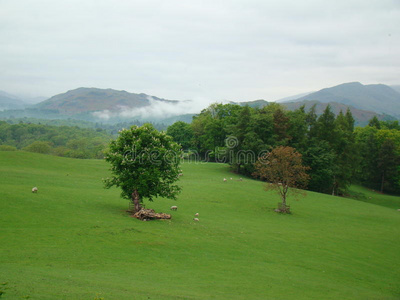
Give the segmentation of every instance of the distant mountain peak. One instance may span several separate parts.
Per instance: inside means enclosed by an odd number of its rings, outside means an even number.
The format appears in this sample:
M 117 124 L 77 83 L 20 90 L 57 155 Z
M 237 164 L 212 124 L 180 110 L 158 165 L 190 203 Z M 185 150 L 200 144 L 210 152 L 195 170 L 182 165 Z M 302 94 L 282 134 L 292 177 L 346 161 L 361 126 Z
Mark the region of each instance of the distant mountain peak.
M 334 102 L 350 105 L 358 109 L 393 115 L 400 118 L 400 94 L 390 87 L 383 84 L 376 84 L 364 85 L 359 82 L 348 82 L 350 83 L 345 83 L 332 87 L 323 89 L 305 96 L 298 98 L 292 101 L 316 100 L 323 103 Z
M 57 111 L 58 113 L 70 115 L 81 113 L 87 113 L 106 110 L 109 111 L 113 111 L 122 107 L 133 108 L 138 108 L 150 105 L 150 101 L 156 101 L 172 103 L 176 103 L 179 101 L 162 99 L 157 97 L 148 95 L 143 93 L 137 94 L 128 92 L 124 90 L 120 91 L 109 88 L 105 89 L 82 87 L 68 91 L 67 92 L 56 95 L 38 104 L 35 107 L 42 110 L 46 110 Z

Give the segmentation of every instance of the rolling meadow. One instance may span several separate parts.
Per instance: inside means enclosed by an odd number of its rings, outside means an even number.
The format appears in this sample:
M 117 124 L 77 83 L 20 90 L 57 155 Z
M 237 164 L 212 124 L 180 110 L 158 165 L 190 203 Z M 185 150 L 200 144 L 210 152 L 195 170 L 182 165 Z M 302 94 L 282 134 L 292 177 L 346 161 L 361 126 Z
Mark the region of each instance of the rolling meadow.
M 84 160 L 17 151 L 1 151 L 0 156 L 0 299 L 259 299 L 400 299 L 400 224 L 400 197 L 383 195 L 355 186 L 355 193 L 364 195 L 362 201 L 312 192 L 298 200 L 288 199 L 293 213 L 289 215 L 278 214 L 273 211 L 280 199 L 275 193 L 263 191 L 263 182 L 245 178 L 241 181 L 225 164 L 207 163 L 182 163 L 183 175 L 179 182 L 183 189 L 177 200 L 157 199 L 153 202 L 145 202 L 146 207 L 172 214 L 172 219 L 144 222 L 133 218 L 127 213 L 128 201 L 120 198 L 118 189 L 105 190 L 101 179 L 109 176 L 108 165 L 102 160 Z M 199 222 L 193 222 L 194 213 L 199 213 Z M 170 205 L 178 205 L 178 211 L 170 211 Z M 38 186 L 38 194 L 30 192 L 33 186 Z

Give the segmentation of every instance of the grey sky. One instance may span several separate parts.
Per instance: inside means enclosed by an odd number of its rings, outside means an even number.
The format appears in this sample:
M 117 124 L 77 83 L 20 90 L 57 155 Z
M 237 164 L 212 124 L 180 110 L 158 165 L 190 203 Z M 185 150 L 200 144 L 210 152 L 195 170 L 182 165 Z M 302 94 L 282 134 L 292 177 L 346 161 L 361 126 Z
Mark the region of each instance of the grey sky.
M 110 1 L 0 0 L 0 89 L 12 93 L 50 96 L 79 87 L 113 88 L 138 93 L 142 92 L 164 98 L 181 100 L 190 99 L 201 101 L 266 99 L 273 100 L 294 94 L 315 90 L 349 81 L 359 81 L 365 84 L 373 83 L 400 84 L 400 0 L 272 1 L 182 1 Z

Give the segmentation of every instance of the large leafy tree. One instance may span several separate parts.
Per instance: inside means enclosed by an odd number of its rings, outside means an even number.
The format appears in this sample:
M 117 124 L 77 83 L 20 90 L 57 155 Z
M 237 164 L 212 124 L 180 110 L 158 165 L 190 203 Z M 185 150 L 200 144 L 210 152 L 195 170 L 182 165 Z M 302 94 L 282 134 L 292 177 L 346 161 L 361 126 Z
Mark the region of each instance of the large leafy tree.
M 116 140 L 111 141 L 105 155 L 105 160 L 111 164 L 112 177 L 104 180 L 106 189 L 115 186 L 121 188 L 121 197 L 132 200 L 134 207 L 134 212 L 138 212 L 141 208 L 141 204 L 144 198 L 152 201 L 154 197 L 162 197 L 174 199 L 180 191 L 180 187 L 174 184 L 178 179 L 181 171 L 179 167 L 180 161 L 182 154 L 180 145 L 174 142 L 166 133 L 155 130 L 151 124 L 146 124 L 141 127 L 133 126 L 131 128 L 121 130 Z
M 395 186 L 394 179 L 398 177 L 398 166 L 400 162 L 399 156 L 396 152 L 396 146 L 394 141 L 390 139 L 386 139 L 383 143 L 380 149 L 378 154 L 377 167 L 379 173 L 381 177 L 381 183 L 380 192 L 384 192 L 386 183 L 389 183 L 389 186 Z
M 182 121 L 178 121 L 168 127 L 167 130 L 167 134 L 173 137 L 174 141 L 180 144 L 184 150 L 186 150 L 190 149 L 192 144 L 191 144 L 193 137 L 193 131 L 190 125 L 191 124 L 186 123 Z
M 303 154 L 303 163 L 311 168 L 307 171 L 310 176 L 310 180 L 308 185 L 308 189 L 319 192 L 328 193 L 332 191 L 333 182 L 334 174 L 336 170 L 336 166 L 335 162 L 336 156 L 334 152 L 326 141 L 319 141 L 315 139 L 311 139 L 308 143 L 307 148 Z
M 370 126 L 363 127 L 365 128 L 357 127 L 355 130 L 355 141 L 359 157 L 359 163 L 355 169 L 356 173 L 356 178 L 364 185 L 375 189 L 379 187 L 380 174 L 376 172 L 377 168 L 378 160 L 379 144 L 377 138 L 378 128 Z
M 335 115 L 332 111 L 330 105 L 328 104 L 324 111 L 322 115 L 320 115 L 317 121 L 316 125 L 317 135 L 319 139 L 320 140 L 324 140 L 328 142 L 331 146 L 332 147 L 334 147 L 336 143 L 336 132 Z
M 344 193 L 350 184 L 351 184 L 355 174 L 355 170 L 358 164 L 358 155 L 355 146 L 354 131 L 354 120 L 349 109 L 348 109 L 345 116 L 341 110 L 335 121 L 336 126 L 335 131 L 334 149 L 336 153 L 336 170 L 334 176 L 334 182 L 332 190 L 332 195 Z
M 305 106 L 303 105 L 295 111 L 288 112 L 289 120 L 290 125 L 288 129 L 288 134 L 290 137 L 289 145 L 301 151 L 306 148 L 308 128 L 307 119 L 308 116 L 305 112 Z
M 295 150 L 294 148 L 285 146 L 280 146 L 275 148 L 269 153 L 262 157 L 256 162 L 255 167 L 256 170 L 254 174 L 262 179 L 266 179 L 267 183 L 264 189 L 277 191 L 281 198 L 282 202 L 278 210 L 281 212 L 288 212 L 286 200 L 289 192 L 296 193 L 302 193 L 299 189 L 303 189 L 307 187 L 309 176 L 307 173 L 308 168 L 302 164 L 302 155 Z

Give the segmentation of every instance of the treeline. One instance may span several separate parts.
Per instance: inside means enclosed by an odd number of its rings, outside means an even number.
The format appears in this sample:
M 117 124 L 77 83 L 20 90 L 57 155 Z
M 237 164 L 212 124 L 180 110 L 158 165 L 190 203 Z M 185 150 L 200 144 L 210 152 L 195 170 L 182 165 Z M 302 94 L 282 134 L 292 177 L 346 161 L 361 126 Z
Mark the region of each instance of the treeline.
M 379 121 L 375 118 L 371 120 L 369 126 L 362 128 L 354 128 L 354 119 L 350 111 L 340 112 L 336 117 L 328 105 L 322 115 L 318 116 L 315 111 L 315 106 L 306 112 L 304 106 L 294 111 L 287 111 L 278 104 L 273 104 L 260 108 L 254 108 L 230 104 L 213 104 L 196 116 L 191 124 L 177 122 L 168 127 L 167 131 L 187 152 L 209 161 L 229 163 L 234 172 L 250 175 L 254 172 L 254 163 L 258 156 L 278 146 L 283 145 L 294 147 L 302 154 L 304 164 L 310 167 L 309 174 L 311 178 L 309 185 L 310 190 L 337 195 L 344 194 L 351 183 L 361 183 L 369 187 L 387 192 L 396 193 L 400 192 L 400 178 L 399 174 L 400 156 L 400 127 L 397 121 Z
M 2 120 L 10 124 L 19 124 L 23 123 L 28 124 L 39 124 L 57 126 L 76 126 L 81 128 L 102 129 L 113 135 L 117 135 L 119 131 L 123 128 L 128 128 L 134 125 L 141 126 L 146 123 L 142 121 L 138 120 L 130 120 L 125 122 L 115 123 L 107 123 L 86 121 L 75 119 L 70 118 L 58 119 L 41 119 L 29 117 L 22 117 L 20 118 L 9 118 Z M 166 124 L 162 123 L 153 122 L 152 124 L 158 131 L 164 130 L 168 127 Z
M 102 128 L 95 129 L 91 129 L 67 126 L 55 126 L 40 124 L 27 124 L 23 123 L 15 124 L 10 124 L 0 120 L 0 150 L 14 150 L 19 149 L 27 151 L 76 158 L 103 158 L 103 151 L 113 137 Z

